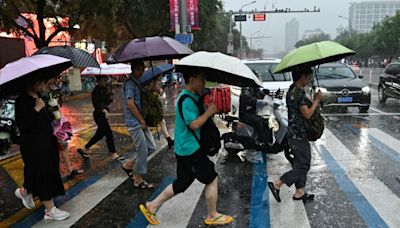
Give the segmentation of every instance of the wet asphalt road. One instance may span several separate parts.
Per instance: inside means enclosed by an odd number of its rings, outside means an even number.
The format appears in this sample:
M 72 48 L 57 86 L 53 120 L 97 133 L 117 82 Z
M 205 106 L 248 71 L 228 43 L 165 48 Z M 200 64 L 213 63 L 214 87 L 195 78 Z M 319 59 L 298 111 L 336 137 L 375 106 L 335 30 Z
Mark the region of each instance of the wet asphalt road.
M 400 227 L 400 185 L 394 177 L 400 176 L 400 135 L 398 123 L 400 118 L 400 101 L 388 100 L 385 106 L 379 105 L 376 88 L 373 88 L 371 108 L 368 114 L 359 114 L 357 109 L 352 108 L 344 113 L 332 112 L 325 114 L 326 129 L 322 138 L 312 145 L 312 165 L 308 176 L 306 190 L 317 195 L 313 202 L 296 202 L 291 199 L 294 188 L 283 187 L 281 191 L 282 203 L 277 203 L 269 191 L 266 182 L 273 180 L 289 170 L 290 166 L 282 154 L 264 156 L 258 153 L 248 153 L 248 161 L 243 163 L 234 157 L 225 157 L 223 151 L 215 160 L 220 179 L 218 209 L 222 212 L 235 215 L 235 222 L 227 227 Z M 70 144 L 71 157 L 76 167 L 85 169 L 85 174 L 73 180 L 66 181 L 67 195 L 56 200 L 60 207 L 70 211 L 72 217 L 62 222 L 41 222 L 42 209 L 31 211 L 21 210 L 22 205 L 13 195 L 14 189 L 22 182 L 21 175 L 18 171 L 22 165 L 19 158 L 2 165 L 0 172 L 0 203 L 5 206 L 0 207 L 0 227 L 5 224 L 23 227 L 35 225 L 40 227 L 144 227 L 148 225 L 138 211 L 138 205 L 155 196 L 168 184 L 174 180 L 176 162 L 173 155 L 173 151 L 168 149 L 162 136 L 156 135 L 158 150 L 150 157 L 148 173 L 145 178 L 157 186 L 154 190 L 142 190 L 134 189 L 132 183 L 119 168 L 119 162 L 110 160 L 103 140 L 92 149 L 90 161 L 83 161 L 81 157 L 75 153 L 76 148 L 83 146 L 95 131 L 91 114 L 92 109 L 89 98 L 66 102 L 63 107 L 63 111 L 71 121 L 76 133 Z M 203 222 L 206 210 L 204 195 L 204 186 L 195 182 L 186 193 L 178 195 L 174 200 L 163 205 L 158 213 L 162 223 L 159 227 L 204 227 Z M 131 155 L 134 147 L 123 125 L 122 105 L 118 102 L 120 92 L 116 90 L 116 96 L 111 107 L 114 114 L 110 120 L 113 129 L 118 151 L 127 157 Z M 177 91 L 169 90 L 166 94 L 166 117 L 169 129 L 173 130 L 173 112 Z M 15 219 L 16 215 L 20 215 L 21 219 Z M 220 129 L 226 131 L 230 129 Z

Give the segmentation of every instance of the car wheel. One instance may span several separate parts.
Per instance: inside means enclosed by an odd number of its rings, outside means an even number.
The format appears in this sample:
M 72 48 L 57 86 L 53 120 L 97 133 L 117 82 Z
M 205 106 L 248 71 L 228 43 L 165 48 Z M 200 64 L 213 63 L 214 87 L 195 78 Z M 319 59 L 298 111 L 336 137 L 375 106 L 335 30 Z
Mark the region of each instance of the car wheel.
M 387 98 L 385 94 L 385 90 L 381 84 L 378 88 L 378 97 L 380 104 L 385 104 L 385 103 L 387 99 Z
M 369 109 L 369 105 L 367 106 L 359 107 L 360 114 L 361 113 L 367 113 Z

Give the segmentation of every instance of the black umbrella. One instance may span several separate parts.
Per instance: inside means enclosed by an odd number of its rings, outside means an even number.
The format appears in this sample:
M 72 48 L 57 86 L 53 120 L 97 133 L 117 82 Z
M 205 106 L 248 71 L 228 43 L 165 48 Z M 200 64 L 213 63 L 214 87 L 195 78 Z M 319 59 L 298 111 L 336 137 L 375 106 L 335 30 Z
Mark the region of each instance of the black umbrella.
M 52 47 L 44 47 L 38 50 L 35 54 L 48 54 L 66 58 L 71 60 L 74 67 L 94 67 L 99 68 L 100 66 L 99 64 L 94 57 L 87 52 L 83 50 L 76 48 L 68 46 L 54 46 Z

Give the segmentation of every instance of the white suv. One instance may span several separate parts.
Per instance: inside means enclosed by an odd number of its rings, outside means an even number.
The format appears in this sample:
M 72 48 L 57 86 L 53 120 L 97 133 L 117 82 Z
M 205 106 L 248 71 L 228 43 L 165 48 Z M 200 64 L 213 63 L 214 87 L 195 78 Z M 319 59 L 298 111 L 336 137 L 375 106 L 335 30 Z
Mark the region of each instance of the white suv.
M 273 93 L 279 90 L 285 94 L 288 90 L 290 86 L 293 82 L 292 77 L 290 73 L 276 74 L 271 73 L 275 66 L 280 63 L 281 59 L 273 58 L 268 58 L 260 60 L 243 60 L 241 61 L 251 69 L 257 73 L 263 83 L 263 89 L 268 89 L 272 93 Z M 241 87 L 231 86 L 231 111 L 233 115 L 238 115 L 239 105 L 239 99 L 241 92 Z

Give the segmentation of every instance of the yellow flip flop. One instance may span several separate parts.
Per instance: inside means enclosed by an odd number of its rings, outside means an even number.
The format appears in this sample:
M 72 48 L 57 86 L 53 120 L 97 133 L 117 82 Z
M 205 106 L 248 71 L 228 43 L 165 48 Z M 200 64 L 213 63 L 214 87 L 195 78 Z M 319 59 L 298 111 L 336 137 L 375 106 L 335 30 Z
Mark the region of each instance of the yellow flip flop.
M 233 221 L 233 217 L 221 214 L 222 215 L 217 216 L 214 218 L 210 220 L 211 219 L 205 219 L 204 222 L 206 225 L 225 225 L 231 223 Z M 225 217 L 225 219 L 221 219 L 223 218 Z
M 161 224 L 160 223 L 160 221 L 158 219 L 156 214 L 148 210 L 145 206 L 146 205 L 140 204 L 139 208 L 142 213 L 150 224 L 155 225 Z

